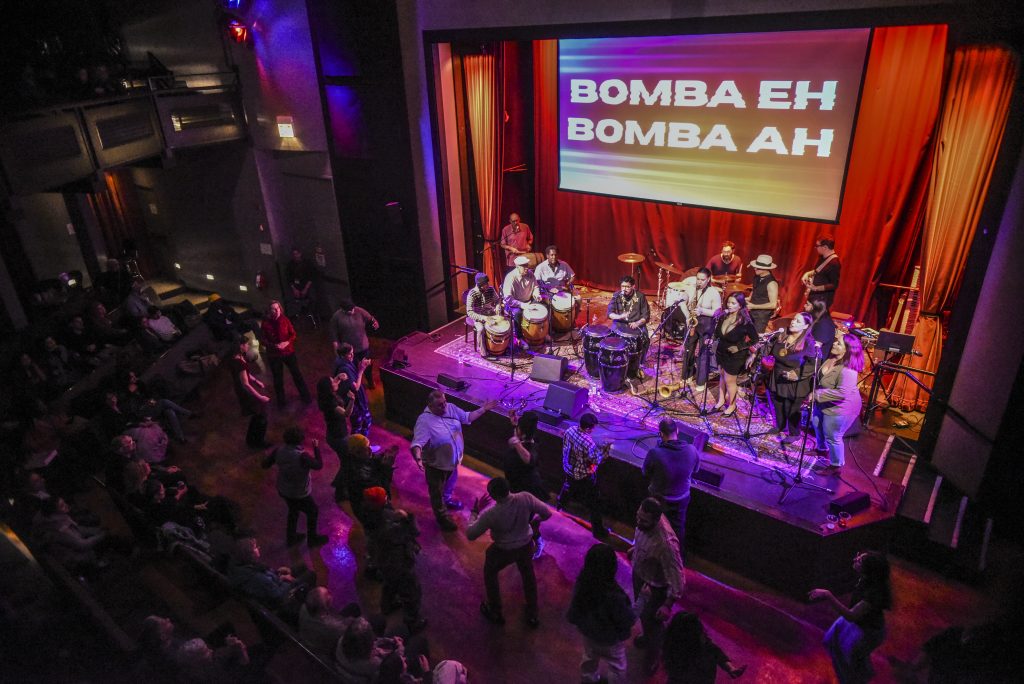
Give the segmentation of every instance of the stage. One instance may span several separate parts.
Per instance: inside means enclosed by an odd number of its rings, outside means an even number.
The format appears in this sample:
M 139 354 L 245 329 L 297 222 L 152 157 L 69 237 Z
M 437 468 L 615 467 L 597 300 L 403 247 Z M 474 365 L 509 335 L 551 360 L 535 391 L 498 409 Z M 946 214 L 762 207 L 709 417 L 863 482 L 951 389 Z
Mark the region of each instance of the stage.
M 821 477 L 812 472 L 814 440 L 809 437 L 803 462 L 800 468 L 800 442 L 784 447 L 774 436 L 765 434 L 772 426 L 764 396 L 756 397 L 752 413 L 747 391 L 734 416 L 700 415 L 702 396 L 664 399 L 652 407 L 657 339 L 650 349 L 645 367 L 649 378 L 632 392 L 607 393 L 586 373 L 577 336 L 566 336 L 542 351 L 567 358 L 569 369 L 568 383 L 587 389 L 589 409 L 600 419 L 594 438 L 612 443 L 611 456 L 599 467 L 598 476 L 608 515 L 629 525 L 646 490 L 640 470 L 646 451 L 657 443 L 657 423 L 666 414 L 682 422 L 687 433 L 707 435 L 703 452 L 701 481 L 695 481 L 687 521 L 686 549 L 748 577 L 799 597 L 815 586 L 844 587 L 852 577 L 850 566 L 854 553 L 861 548 L 886 548 L 893 533 L 895 512 L 903 487 L 880 476 L 887 453 L 887 438 L 865 431 L 847 438 L 847 464 L 840 476 Z M 534 352 L 516 353 L 514 370 L 506 357 L 497 361 L 484 359 L 475 352 L 463 318 L 428 333 L 415 333 L 399 341 L 391 360 L 381 368 L 388 419 L 411 428 L 442 373 L 467 383 L 463 389 L 443 388 L 452 402 L 470 411 L 490 398 L 499 401 L 498 407 L 464 430 L 467 452 L 499 469 L 512 429 L 507 417 L 513 410 L 537 408 L 544 402 L 547 384 L 529 379 Z M 561 484 L 561 435 L 572 422 L 540 425 L 541 472 L 548 489 L 556 494 Z M 869 507 L 839 524 L 828 519 L 830 502 L 858 491 L 870 496 Z M 678 344 L 663 343 L 659 384 L 679 382 Z M 608 293 L 590 289 L 583 297 L 590 299 L 591 311 L 579 315 L 603 319 Z M 710 381 L 706 407 L 714 406 L 716 382 Z M 742 439 L 749 420 L 750 439 Z

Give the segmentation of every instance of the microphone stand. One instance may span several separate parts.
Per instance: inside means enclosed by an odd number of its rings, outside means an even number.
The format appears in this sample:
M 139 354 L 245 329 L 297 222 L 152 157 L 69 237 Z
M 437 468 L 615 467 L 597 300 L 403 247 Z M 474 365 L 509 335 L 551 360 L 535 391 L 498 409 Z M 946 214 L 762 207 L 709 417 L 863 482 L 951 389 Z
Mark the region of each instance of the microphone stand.
M 654 391 L 652 400 L 649 400 L 649 406 L 647 410 L 640 419 L 641 424 L 654 410 L 662 408 L 659 398 L 660 374 L 660 368 L 662 352 L 662 346 L 664 334 L 663 330 L 666 324 L 670 319 L 675 309 L 679 306 L 678 302 L 663 313 L 662 320 L 655 330 L 654 335 L 658 337 L 658 345 L 656 354 Z
M 718 437 L 741 439 L 750 451 L 755 461 L 760 460 L 758 453 L 750 442 L 751 438 L 767 434 L 770 430 L 752 433 L 750 430 L 753 414 L 755 410 L 757 386 L 760 378 L 762 369 L 760 363 L 763 347 L 761 347 L 752 362 L 753 369 L 750 381 L 750 390 L 751 394 L 748 413 L 741 432 L 734 433 L 724 432 L 714 434 Z M 734 413 L 738 428 L 741 426 L 739 416 Z
M 778 501 L 779 505 L 783 504 L 793 490 L 799 485 L 830 494 L 835 494 L 833 489 L 804 480 L 803 469 L 808 434 L 805 430 L 801 445 L 796 473 L 791 484 L 786 481 L 786 475 L 777 469 L 776 470 L 783 478 L 781 483 L 784 490 Z M 810 421 L 812 421 L 816 404 L 815 396 L 817 387 L 821 356 L 820 343 L 816 343 L 814 373 L 812 377 L 812 382 L 810 412 Z

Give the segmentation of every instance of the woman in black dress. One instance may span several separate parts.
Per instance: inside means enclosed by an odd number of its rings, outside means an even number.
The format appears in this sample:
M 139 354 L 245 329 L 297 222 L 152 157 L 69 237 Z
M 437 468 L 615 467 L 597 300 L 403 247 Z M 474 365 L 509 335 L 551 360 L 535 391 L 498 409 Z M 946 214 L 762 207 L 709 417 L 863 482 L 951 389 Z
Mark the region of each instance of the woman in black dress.
M 535 411 L 525 411 L 521 416 L 514 412 L 509 417 L 514 427 L 514 435 L 508 440 L 509 448 L 504 457 L 503 467 L 511 492 L 528 492 L 543 502 L 547 502 L 549 495 L 543 485 L 538 467 L 539 452 L 535 439 L 538 422 L 538 417 Z M 535 519 L 531 524 L 534 532 L 533 536 L 536 546 L 534 557 L 538 557 L 543 553 L 544 543 L 540 533 L 540 521 Z
M 768 386 L 775 412 L 775 426 L 770 433 L 783 435 L 788 429 L 788 436 L 781 437 L 784 444 L 796 441 L 800 434 L 800 421 L 802 404 L 811 391 L 815 348 L 814 341 L 808 330 L 812 323 L 811 316 L 805 312 L 794 315 L 785 334 L 775 339 L 769 352 L 774 364 L 768 379 Z
M 725 408 L 723 416 L 730 416 L 735 413 L 738 390 L 737 378 L 747 365 L 749 358 L 749 348 L 758 338 L 756 329 L 747 309 L 745 296 L 741 293 L 733 293 L 727 298 L 724 311 L 720 311 L 714 333 L 717 342 L 716 357 L 720 370 L 721 380 L 719 384 L 718 400 L 714 408 L 718 410 Z

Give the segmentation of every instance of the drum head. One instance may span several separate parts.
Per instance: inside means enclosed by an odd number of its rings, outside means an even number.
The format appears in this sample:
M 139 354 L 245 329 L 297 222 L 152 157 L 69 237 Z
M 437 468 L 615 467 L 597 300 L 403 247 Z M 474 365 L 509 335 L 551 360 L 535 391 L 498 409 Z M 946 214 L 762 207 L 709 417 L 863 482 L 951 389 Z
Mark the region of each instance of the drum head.
M 670 289 L 682 292 L 685 292 L 686 289 L 682 281 L 674 281 L 668 283 L 667 286 Z
M 510 328 L 509 320 L 503 319 L 498 319 L 487 321 L 485 325 L 485 330 L 493 334 L 500 335 L 508 332 Z
M 567 311 L 571 309 L 573 304 L 573 298 L 571 294 L 567 292 L 559 292 L 552 295 L 551 300 L 551 304 L 554 309 L 560 311 Z
M 629 328 L 628 323 L 621 321 L 616 321 L 614 325 L 614 334 L 627 339 L 633 340 L 638 339 L 641 335 L 640 329 L 636 329 L 636 330 Z
M 611 330 L 608 326 L 599 324 L 586 325 L 582 330 L 582 334 L 586 337 L 599 339 L 604 338 L 611 334 Z
M 598 347 L 601 350 L 606 350 L 613 351 L 624 350 L 629 346 L 626 340 L 616 336 L 610 336 L 602 340 Z
M 548 316 L 548 310 L 544 305 L 537 303 L 527 303 L 522 305 L 523 317 L 524 319 L 531 322 L 543 322 Z

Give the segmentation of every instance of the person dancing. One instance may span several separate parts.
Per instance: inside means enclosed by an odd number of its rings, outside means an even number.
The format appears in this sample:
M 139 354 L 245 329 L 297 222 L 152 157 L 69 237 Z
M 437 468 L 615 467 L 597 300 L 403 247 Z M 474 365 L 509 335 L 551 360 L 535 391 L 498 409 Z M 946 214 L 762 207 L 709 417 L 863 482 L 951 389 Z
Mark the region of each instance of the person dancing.
M 812 470 L 825 475 L 837 473 L 845 463 L 844 435 L 858 418 L 863 403 L 858 387 L 858 374 L 863 370 L 864 362 L 862 344 L 857 336 L 848 333 L 835 338 L 829 357 L 820 369 L 812 420 L 815 429 L 817 454 L 829 456 L 828 464 L 817 464 Z
M 810 335 L 809 328 L 812 324 L 811 316 L 805 312 L 794 315 L 785 334 L 774 339 L 770 352 L 773 365 L 768 380 L 768 387 L 775 412 L 775 426 L 769 433 L 781 435 L 782 442 L 787 444 L 796 441 L 800 435 L 801 406 L 811 390 L 815 349 L 814 340 Z
M 745 296 L 741 293 L 733 293 L 727 298 L 724 315 L 720 314 L 713 334 L 717 340 L 716 359 L 720 368 L 721 378 L 715 410 L 724 410 L 723 416 L 732 416 L 736 410 L 736 401 L 738 393 L 738 376 L 745 368 L 749 359 L 749 348 L 758 338 L 756 329 L 748 311 Z

